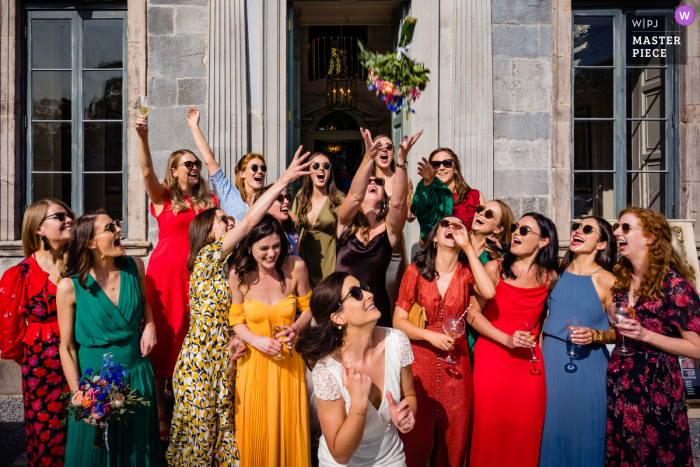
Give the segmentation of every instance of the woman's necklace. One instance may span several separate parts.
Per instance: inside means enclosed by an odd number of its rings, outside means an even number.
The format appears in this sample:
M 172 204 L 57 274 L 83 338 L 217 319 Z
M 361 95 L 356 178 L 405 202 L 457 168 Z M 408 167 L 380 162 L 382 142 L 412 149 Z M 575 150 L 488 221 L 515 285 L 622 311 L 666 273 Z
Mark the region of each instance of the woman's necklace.
M 50 281 L 51 279 L 51 273 L 46 265 L 46 264 L 43 259 L 36 255 L 34 257 L 40 259 L 40 265 L 44 271 L 48 274 L 49 278 Z M 61 278 L 60 274 L 56 274 L 56 279 L 55 283 L 57 284 L 61 281 L 62 277 Z

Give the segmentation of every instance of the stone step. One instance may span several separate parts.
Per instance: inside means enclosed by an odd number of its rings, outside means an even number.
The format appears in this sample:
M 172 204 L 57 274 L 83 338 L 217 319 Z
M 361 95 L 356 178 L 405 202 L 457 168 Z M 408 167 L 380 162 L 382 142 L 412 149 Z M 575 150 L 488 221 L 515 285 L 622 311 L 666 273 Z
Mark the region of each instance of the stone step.
M 6 360 L 0 359 L 0 395 L 6 396 L 11 395 L 22 395 L 22 387 L 21 368 L 17 363 L 11 360 Z

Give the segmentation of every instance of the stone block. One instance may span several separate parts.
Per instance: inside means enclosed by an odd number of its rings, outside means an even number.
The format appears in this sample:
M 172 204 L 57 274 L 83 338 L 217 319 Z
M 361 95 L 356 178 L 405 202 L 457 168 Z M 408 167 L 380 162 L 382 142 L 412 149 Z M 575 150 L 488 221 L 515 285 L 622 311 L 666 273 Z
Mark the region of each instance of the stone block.
M 538 200 L 538 204 L 539 204 L 537 213 L 538 212 L 539 212 L 544 215 L 551 218 L 552 216 L 550 205 L 550 198 L 548 197 L 539 197 Z
M 494 112 L 494 138 L 521 139 L 549 139 L 551 132 L 551 120 L 549 112 L 537 112 L 533 113 L 525 112 L 521 113 L 499 112 Z
M 517 220 L 521 217 L 522 211 L 521 204 L 522 206 L 522 199 L 519 197 L 501 197 L 495 196 L 495 198 L 501 201 L 510 207 L 516 220 Z M 496 189 L 496 187 L 493 188 Z
M 178 105 L 197 105 L 206 103 L 207 91 L 207 84 L 206 79 L 182 79 L 178 81 L 177 101 Z
M 205 77 L 206 70 L 204 64 L 204 58 L 206 50 L 205 38 L 201 36 L 150 36 L 148 45 L 149 53 L 149 72 L 152 77 Z
M 440 18 L 440 28 L 450 28 L 454 25 L 455 7 L 455 0 L 442 0 L 439 2 Z
M 493 58 L 493 101 L 494 111 L 509 111 L 513 110 L 513 60 L 505 58 Z
M 539 35 L 537 26 L 525 26 L 497 25 L 492 28 L 492 49 L 494 58 L 495 57 L 537 58 L 539 50 Z
M 440 28 L 440 46 L 439 50 L 440 58 L 440 65 L 439 74 L 441 79 L 452 79 L 453 55 L 453 28 Z
M 539 197 L 531 197 L 521 197 L 522 208 L 521 217 L 527 213 L 534 212 L 542 214 L 539 210 Z
M 209 17 L 208 8 L 204 7 L 180 7 L 176 9 L 175 16 L 175 33 L 179 35 L 202 34 L 207 34 L 209 27 Z
M 0 258 L 0 276 L 6 272 L 10 268 L 18 264 L 26 258 L 22 257 L 15 257 L 9 256 L 11 257 L 4 257 Z M 20 251 L 21 253 L 21 248 Z
M 171 152 L 178 149 L 195 149 L 195 144 L 190 131 L 186 118 L 186 113 L 189 106 L 154 108 L 149 113 L 150 131 L 149 135 L 151 152 Z M 206 106 L 192 106 L 200 110 L 200 127 L 206 136 L 208 125 Z
M 147 28 L 148 34 L 160 35 L 173 34 L 174 26 L 173 15 L 174 11 L 173 7 L 149 7 L 147 11 Z
M 510 158 L 510 166 L 517 169 L 533 167 L 532 160 L 533 159 L 532 152 L 532 142 L 528 140 L 511 140 L 508 145 L 508 150 Z
M 551 140 L 540 139 L 532 141 L 532 161 L 533 167 L 540 168 L 547 168 L 551 166 Z
M 552 20 L 552 0 L 520 0 L 516 1 L 510 0 L 492 0 L 491 9 L 491 24 L 551 24 Z
M 504 169 L 502 170 L 494 170 L 494 196 L 526 196 L 549 195 L 549 170 L 545 169 Z
M 539 29 L 540 36 L 539 51 L 539 56 L 549 58 L 552 54 L 552 26 L 540 26 Z
M 208 0 L 149 0 L 150 4 L 155 5 L 183 5 L 190 6 L 195 5 L 204 6 L 208 5 Z
M 172 78 L 150 78 L 148 81 L 147 93 L 150 98 L 151 104 L 154 107 L 167 107 L 177 105 L 177 80 Z
M 513 96 L 514 110 L 530 112 L 537 111 L 548 111 L 551 107 L 551 70 L 549 60 L 513 60 L 513 76 L 514 92 Z
M 14 361 L 0 359 L 0 395 L 5 396 L 14 396 L 22 394 L 22 376 L 21 367 Z
M 508 148 L 508 139 L 498 139 L 494 141 L 494 145 L 493 149 L 494 153 L 494 161 L 493 163 L 494 169 L 502 169 L 510 167 L 510 154 Z

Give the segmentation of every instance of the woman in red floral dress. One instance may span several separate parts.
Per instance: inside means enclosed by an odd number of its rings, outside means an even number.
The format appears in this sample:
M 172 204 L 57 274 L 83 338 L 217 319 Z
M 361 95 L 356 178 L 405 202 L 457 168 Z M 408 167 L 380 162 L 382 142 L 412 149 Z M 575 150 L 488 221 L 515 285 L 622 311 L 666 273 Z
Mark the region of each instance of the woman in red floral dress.
M 5 272 L 0 281 L 0 350 L 2 359 L 12 359 L 21 365 L 22 371 L 25 424 L 27 443 L 28 465 L 33 467 L 42 466 L 63 467 L 67 427 L 61 426 L 61 413 L 67 401 L 61 400 L 60 395 L 68 390 L 58 353 L 60 338 L 57 320 L 56 297 L 56 285 L 60 280 L 60 273 L 63 266 L 63 250 L 70 237 L 70 231 L 74 215 L 68 206 L 58 199 L 46 199 L 35 202 L 27 209 L 24 216 L 22 238 L 25 260 Z

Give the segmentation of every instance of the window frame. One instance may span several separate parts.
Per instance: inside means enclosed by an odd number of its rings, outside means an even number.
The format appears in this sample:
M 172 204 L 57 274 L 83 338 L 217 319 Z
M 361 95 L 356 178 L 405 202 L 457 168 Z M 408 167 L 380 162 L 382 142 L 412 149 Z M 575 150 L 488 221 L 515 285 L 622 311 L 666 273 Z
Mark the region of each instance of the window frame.
M 576 219 L 574 200 L 574 174 L 585 173 L 614 173 L 614 188 L 615 216 L 627 206 L 628 191 L 627 180 L 628 173 L 666 173 L 666 199 L 664 215 L 668 218 L 677 218 L 680 196 L 680 133 L 680 126 L 674 123 L 678 119 L 680 102 L 678 65 L 680 56 L 679 47 L 667 46 L 667 64 L 662 66 L 627 65 L 626 58 L 627 16 L 664 16 L 666 20 L 666 27 L 671 26 L 674 35 L 679 35 L 679 27 L 673 20 L 673 9 L 635 8 L 593 9 L 578 8 L 573 10 L 571 23 L 570 116 L 571 123 L 570 152 L 571 169 L 570 212 L 571 219 Z M 574 17 L 613 17 L 613 66 L 607 67 L 574 66 Z M 665 69 L 665 118 L 628 118 L 626 109 L 627 87 L 626 73 L 628 68 L 652 68 Z M 575 121 L 597 121 L 614 121 L 614 163 L 613 170 L 575 170 Z M 627 122 L 641 120 L 653 121 L 666 120 L 666 153 L 665 170 L 635 170 L 627 168 Z M 613 69 L 613 118 L 575 118 L 575 70 L 579 68 Z
M 51 5 L 45 4 L 29 5 L 25 7 L 25 31 L 23 65 L 26 74 L 22 82 L 22 110 L 25 123 L 22 139 L 25 143 L 23 154 L 23 179 L 25 186 L 23 191 L 27 206 L 35 201 L 32 196 L 34 174 L 70 173 L 59 171 L 33 172 L 33 153 L 32 86 L 32 19 L 71 19 L 71 43 L 72 47 L 71 68 L 71 87 L 72 99 L 70 120 L 52 120 L 52 122 L 71 122 L 71 202 L 67 203 L 78 216 L 84 214 L 84 175 L 95 174 L 122 174 L 122 236 L 126 239 L 128 232 L 128 128 L 127 121 L 129 80 L 128 79 L 128 28 L 126 3 L 106 3 L 96 2 L 92 4 L 73 4 Z M 84 122 L 116 122 L 120 120 L 101 119 L 95 120 L 83 119 L 83 72 L 90 69 L 83 69 L 83 22 L 87 19 L 119 19 L 123 20 L 122 49 L 123 53 L 122 74 L 122 160 L 121 171 L 84 171 Z M 118 67 L 104 70 L 119 70 Z

